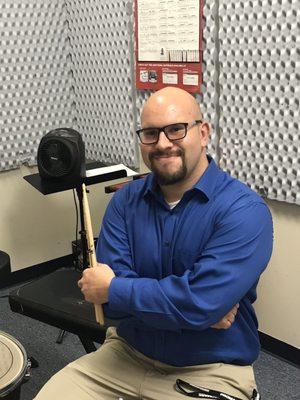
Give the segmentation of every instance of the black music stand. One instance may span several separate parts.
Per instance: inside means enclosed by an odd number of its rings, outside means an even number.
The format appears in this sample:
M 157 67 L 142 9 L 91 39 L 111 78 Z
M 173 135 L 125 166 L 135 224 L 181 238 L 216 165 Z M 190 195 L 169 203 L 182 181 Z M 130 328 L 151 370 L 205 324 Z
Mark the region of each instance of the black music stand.
M 85 230 L 84 225 L 83 202 L 83 196 L 82 185 L 84 182 L 86 186 L 117 179 L 127 177 L 127 173 L 125 169 L 120 169 L 113 172 L 106 173 L 93 176 L 88 176 L 83 178 L 76 182 L 65 181 L 55 180 L 42 180 L 39 174 L 32 174 L 24 177 L 24 179 L 40 192 L 45 195 L 56 193 L 72 189 L 76 189 L 76 191 L 79 203 L 80 218 L 81 228 L 80 232 L 82 245 L 83 265 L 83 269 L 88 266 L 87 253 L 87 248 Z M 104 165 L 101 166 L 105 167 Z
M 9 301 L 11 310 L 56 327 L 64 331 L 68 331 L 78 336 L 87 352 L 94 351 L 96 348 L 93 342 L 103 343 L 107 327 L 117 325 L 119 317 L 114 315 L 115 319 L 110 319 L 106 317 L 105 326 L 101 327 L 95 320 L 94 307 L 92 304 L 85 301 L 81 292 L 77 286 L 77 282 L 82 274 L 74 268 L 68 267 L 66 268 L 61 268 L 45 276 L 41 277 L 18 288 L 13 290 L 9 295 Z M 126 177 L 127 173 L 125 169 L 116 170 L 116 171 L 83 178 L 80 182 L 75 183 L 69 182 L 47 181 L 41 180 L 39 174 L 34 174 L 26 176 L 23 178 L 42 194 L 46 195 L 72 189 L 76 189 L 79 202 L 81 226 L 81 233 L 84 263 L 84 267 L 87 266 L 87 252 L 84 228 L 83 205 L 82 198 L 83 194 L 82 189 L 82 182 L 87 186 L 98 183 L 116 179 Z

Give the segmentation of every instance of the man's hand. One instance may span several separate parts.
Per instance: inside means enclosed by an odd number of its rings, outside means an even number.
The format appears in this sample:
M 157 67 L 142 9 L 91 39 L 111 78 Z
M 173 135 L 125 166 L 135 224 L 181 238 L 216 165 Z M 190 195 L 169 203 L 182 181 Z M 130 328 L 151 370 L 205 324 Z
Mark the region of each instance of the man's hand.
M 211 326 L 211 328 L 220 329 L 229 329 L 233 323 L 239 307 L 239 304 L 236 304 L 230 312 L 226 315 L 217 323 Z
M 92 268 L 88 268 L 83 271 L 82 278 L 78 281 L 78 285 L 84 295 L 85 299 L 86 300 L 95 304 L 102 304 L 108 302 L 108 294 L 109 288 L 111 281 L 115 276 L 114 272 L 108 265 L 104 264 L 98 263 L 98 265 Z

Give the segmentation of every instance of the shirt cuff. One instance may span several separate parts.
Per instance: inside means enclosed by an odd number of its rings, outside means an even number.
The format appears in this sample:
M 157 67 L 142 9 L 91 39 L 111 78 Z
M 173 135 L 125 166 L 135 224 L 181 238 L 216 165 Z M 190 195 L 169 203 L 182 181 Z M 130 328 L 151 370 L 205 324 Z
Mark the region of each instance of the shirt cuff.
M 111 282 L 109 289 L 108 298 L 109 306 L 111 310 L 120 311 L 128 313 L 130 312 L 130 303 L 133 283 L 134 279 L 130 278 L 114 277 Z

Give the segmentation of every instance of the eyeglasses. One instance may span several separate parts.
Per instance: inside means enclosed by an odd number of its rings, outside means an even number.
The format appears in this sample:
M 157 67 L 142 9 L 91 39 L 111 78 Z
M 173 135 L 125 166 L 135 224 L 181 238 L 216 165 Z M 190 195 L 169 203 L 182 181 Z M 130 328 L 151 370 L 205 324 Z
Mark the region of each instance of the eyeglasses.
M 160 132 L 164 132 L 169 141 L 174 141 L 182 139 L 187 135 L 187 131 L 199 123 L 202 123 L 202 120 L 196 120 L 190 124 L 188 123 L 176 123 L 172 124 L 159 128 L 146 128 L 137 130 L 136 132 L 141 142 L 146 145 L 156 144 L 159 140 Z

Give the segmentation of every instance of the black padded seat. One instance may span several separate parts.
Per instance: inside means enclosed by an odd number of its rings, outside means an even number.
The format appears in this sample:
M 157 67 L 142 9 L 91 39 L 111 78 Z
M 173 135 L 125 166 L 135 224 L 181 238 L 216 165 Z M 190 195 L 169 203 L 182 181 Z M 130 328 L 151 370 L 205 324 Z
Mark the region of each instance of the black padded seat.
M 86 302 L 77 284 L 82 274 L 72 267 L 59 269 L 48 275 L 39 278 L 11 291 L 9 295 L 9 302 L 12 311 L 19 313 L 66 331 L 73 333 L 79 336 L 87 352 L 95 350 L 88 344 L 94 342 L 103 343 L 107 328 L 118 324 L 118 319 L 113 319 L 105 318 L 105 326 L 101 326 L 96 322 L 93 304 Z

